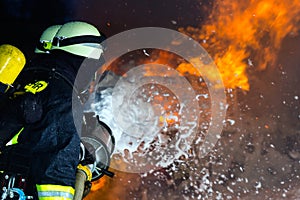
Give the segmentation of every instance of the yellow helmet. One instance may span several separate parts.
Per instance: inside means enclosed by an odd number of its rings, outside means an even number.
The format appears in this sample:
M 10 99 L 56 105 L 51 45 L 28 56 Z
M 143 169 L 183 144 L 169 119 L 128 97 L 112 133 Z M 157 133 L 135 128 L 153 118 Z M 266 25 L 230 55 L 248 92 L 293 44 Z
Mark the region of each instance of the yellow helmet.
M 55 35 L 59 29 L 60 29 L 61 25 L 54 25 L 50 26 L 46 29 L 45 29 L 40 37 L 39 41 L 36 47 L 34 52 L 37 53 L 48 53 L 52 46 L 52 42 Z
M 26 59 L 24 55 L 21 50 L 14 46 L 9 44 L 3 44 L 1 45 L 0 46 L 0 89 L 3 93 L 7 90 L 10 85 L 12 85 L 15 80 L 23 68 L 26 62 Z
M 82 56 L 88 58 L 99 59 L 103 52 L 103 46 L 100 44 L 106 39 L 104 35 L 100 33 L 98 29 L 94 26 L 88 23 L 80 21 L 72 21 L 62 25 L 62 26 L 58 31 L 54 38 L 53 43 L 52 49 L 59 49 L 70 53 L 76 55 Z

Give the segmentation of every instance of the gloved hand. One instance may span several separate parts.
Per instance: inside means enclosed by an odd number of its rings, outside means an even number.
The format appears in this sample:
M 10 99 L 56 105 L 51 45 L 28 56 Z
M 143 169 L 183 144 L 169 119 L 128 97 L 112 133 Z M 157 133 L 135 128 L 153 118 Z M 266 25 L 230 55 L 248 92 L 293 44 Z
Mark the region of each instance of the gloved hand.
M 77 168 L 76 178 L 75 189 L 74 200 L 80 200 L 82 199 L 89 193 L 91 186 L 92 173 L 90 169 L 87 165 L 83 166 L 82 164 L 79 164 Z

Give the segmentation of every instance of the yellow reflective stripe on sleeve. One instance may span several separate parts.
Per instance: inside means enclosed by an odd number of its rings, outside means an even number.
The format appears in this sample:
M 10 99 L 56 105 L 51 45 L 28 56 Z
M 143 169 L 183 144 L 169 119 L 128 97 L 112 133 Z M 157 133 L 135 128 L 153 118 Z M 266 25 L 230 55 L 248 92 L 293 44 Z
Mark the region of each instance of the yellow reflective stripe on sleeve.
M 43 81 L 36 81 L 38 82 L 28 84 L 24 87 L 26 90 L 26 92 L 30 92 L 34 94 L 38 92 L 40 92 L 46 88 L 48 84 L 47 82 Z
M 16 144 L 18 143 L 18 138 L 21 132 L 22 132 L 24 128 L 25 127 L 21 128 L 19 132 L 6 144 L 6 146 Z
M 36 185 L 38 193 L 39 200 L 73 200 L 73 198 L 75 191 L 73 187 L 69 186 L 55 185 L 48 184 L 46 185 Z

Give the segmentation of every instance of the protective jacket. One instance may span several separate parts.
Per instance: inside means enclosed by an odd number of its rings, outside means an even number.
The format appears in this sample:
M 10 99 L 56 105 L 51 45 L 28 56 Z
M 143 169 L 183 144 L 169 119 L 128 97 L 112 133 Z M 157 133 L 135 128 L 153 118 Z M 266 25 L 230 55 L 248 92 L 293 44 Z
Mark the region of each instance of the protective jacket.
M 72 55 L 58 50 L 48 55 L 38 55 L 43 58 L 37 58 L 28 64 L 15 82 L 14 92 L 7 98 L 1 106 L 0 123 L 0 143 L 1 147 L 0 162 L 0 171 L 10 171 L 23 174 L 36 186 L 34 190 L 27 189 L 35 198 L 51 200 L 52 199 L 73 199 L 74 191 L 76 170 L 79 162 L 80 150 L 80 137 L 75 126 L 72 110 L 72 98 L 74 81 L 78 70 L 83 60 L 83 57 Z M 11 136 L 21 131 L 18 137 L 17 144 L 6 146 L 7 142 L 11 139 Z

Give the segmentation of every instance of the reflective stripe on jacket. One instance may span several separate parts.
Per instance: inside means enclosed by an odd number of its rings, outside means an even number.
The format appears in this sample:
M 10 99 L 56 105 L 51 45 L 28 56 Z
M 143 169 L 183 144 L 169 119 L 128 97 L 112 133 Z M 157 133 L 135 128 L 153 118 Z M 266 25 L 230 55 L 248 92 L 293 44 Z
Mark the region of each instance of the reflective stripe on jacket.
M 73 200 L 74 192 L 75 192 L 74 188 L 69 186 L 54 185 L 48 184 L 44 184 L 46 185 L 36 185 L 38 193 L 39 200 Z

